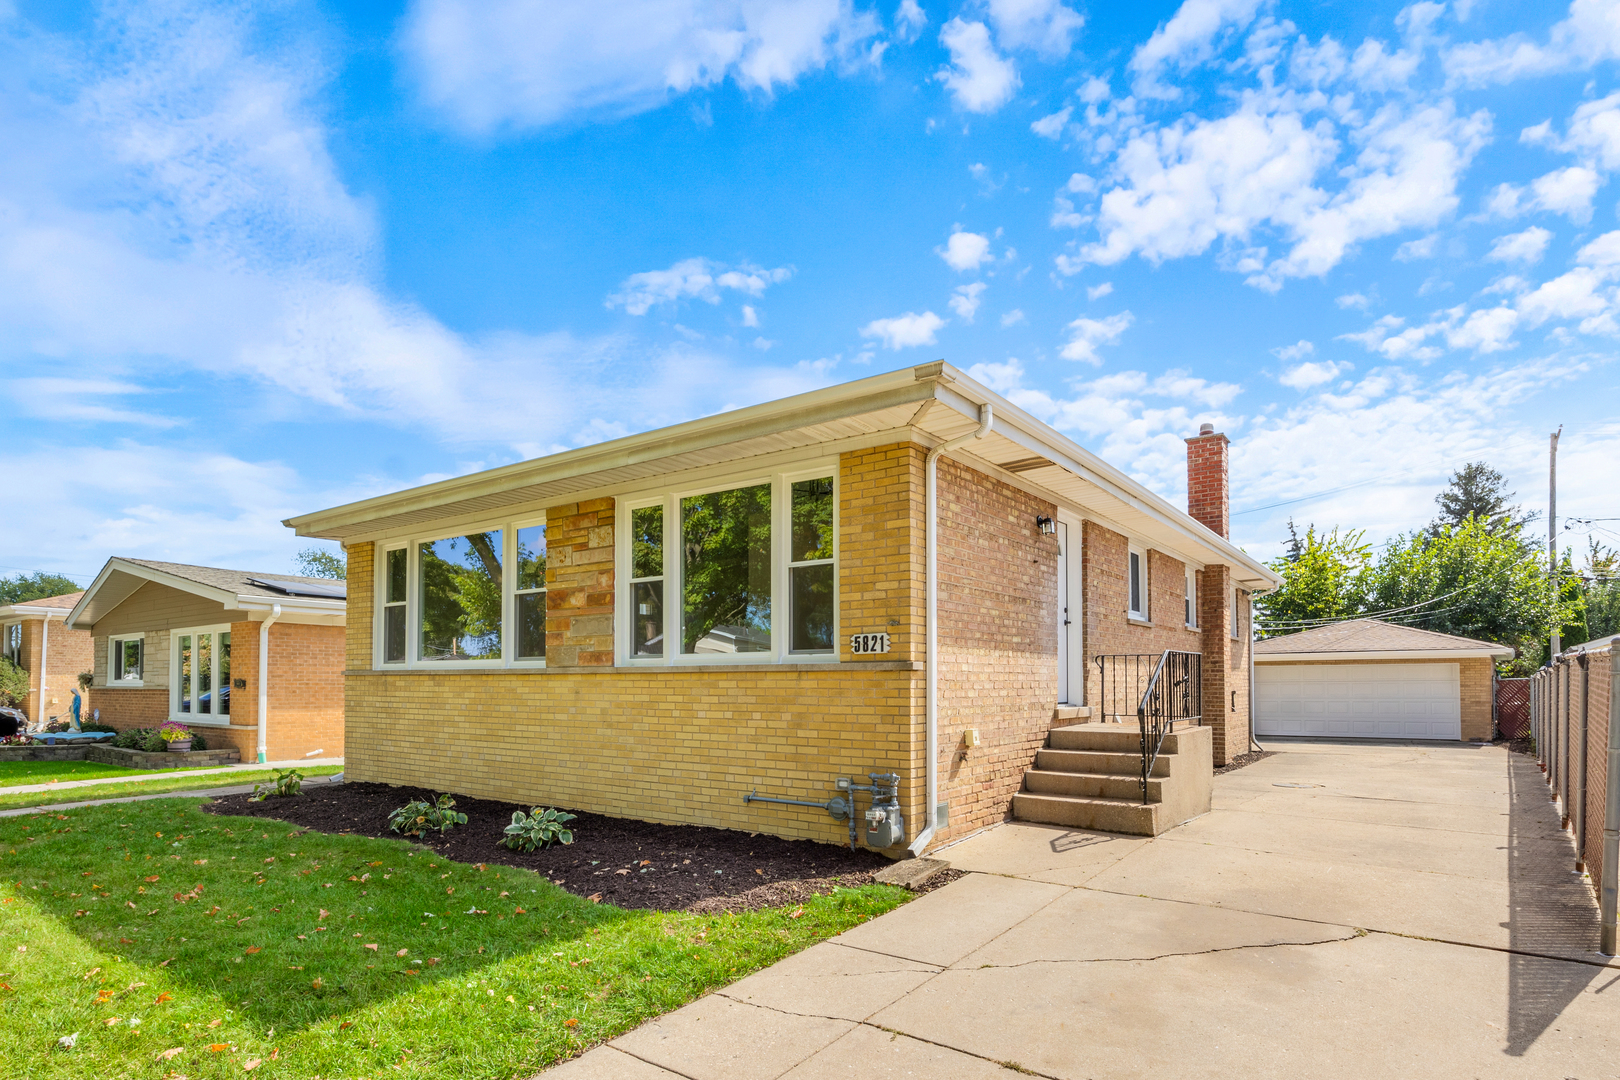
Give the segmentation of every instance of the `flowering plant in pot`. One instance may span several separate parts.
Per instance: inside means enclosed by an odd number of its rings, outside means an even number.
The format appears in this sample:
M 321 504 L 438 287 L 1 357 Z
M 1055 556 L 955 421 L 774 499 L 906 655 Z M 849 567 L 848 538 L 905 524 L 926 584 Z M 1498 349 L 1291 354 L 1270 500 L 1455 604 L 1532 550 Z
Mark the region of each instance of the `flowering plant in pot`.
M 193 738 L 192 732 L 182 724 L 172 722 L 168 722 L 163 724 L 159 730 L 159 734 L 166 744 L 169 752 L 186 752 L 191 749 Z

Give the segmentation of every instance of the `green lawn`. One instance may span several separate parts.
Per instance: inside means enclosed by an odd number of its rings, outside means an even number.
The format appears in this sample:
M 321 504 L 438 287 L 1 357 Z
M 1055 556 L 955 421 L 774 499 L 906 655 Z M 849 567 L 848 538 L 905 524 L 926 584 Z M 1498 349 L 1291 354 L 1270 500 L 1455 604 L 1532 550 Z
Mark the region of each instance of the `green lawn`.
M 198 775 L 191 770 L 167 771 L 133 774 L 152 776 L 151 780 L 137 780 L 31 793 L 6 793 L 0 790 L 0 809 L 38 806 L 98 799 L 262 783 L 273 779 L 277 770 L 244 769 L 239 771 Z M 330 775 L 343 771 L 341 764 L 298 768 L 299 772 L 306 777 Z
M 86 780 L 120 776 L 138 775 L 152 770 L 137 770 L 87 761 L 0 761 L 0 788 L 19 785 L 48 783 L 54 781 Z
M 133 1077 L 313 1077 L 407 1076 L 502 1080 L 524 1076 L 903 902 L 907 893 L 885 885 L 838 891 L 797 908 L 717 916 L 628 911 L 579 899 L 527 870 L 457 864 L 407 842 L 306 833 L 274 820 L 204 815 L 197 800 L 173 799 L 0 820 L 0 993 L 6 1020 L 0 1027 L 0 1075 L 36 1078 Z M 58 1038 L 76 1034 L 74 1050 L 56 1049 Z

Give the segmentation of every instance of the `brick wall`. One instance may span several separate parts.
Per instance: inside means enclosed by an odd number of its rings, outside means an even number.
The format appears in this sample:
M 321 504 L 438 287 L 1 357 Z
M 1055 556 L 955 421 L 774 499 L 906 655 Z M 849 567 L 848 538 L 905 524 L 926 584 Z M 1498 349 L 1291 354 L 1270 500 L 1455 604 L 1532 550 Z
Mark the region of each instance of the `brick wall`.
M 547 558 L 546 643 L 548 667 L 611 667 L 614 661 L 614 499 L 605 498 L 550 508 L 547 512 Z
M 902 443 L 843 454 L 840 460 L 839 550 L 839 618 L 841 659 L 847 663 L 924 660 L 925 567 L 924 451 L 914 444 Z M 891 634 L 890 655 L 857 655 L 849 651 L 850 634 L 881 632 Z
M 945 457 L 938 462 L 939 763 L 940 798 L 949 802 L 948 827 L 938 834 L 942 841 L 1006 819 L 1011 800 L 1053 722 L 1057 700 L 1058 540 L 1038 532 L 1036 516 L 1056 514 L 1056 506 Z M 978 728 L 981 746 L 964 751 L 963 734 L 968 728 Z
M 1223 538 L 1229 537 L 1229 495 L 1228 440 L 1224 434 L 1216 433 L 1187 439 L 1188 491 L 1188 514 Z
M 267 748 L 268 760 L 297 760 L 309 756 L 335 757 L 343 754 L 345 627 L 278 622 L 270 626 Z M 257 755 L 259 623 L 247 622 L 232 625 L 233 678 L 245 681 L 246 687 L 232 691 L 231 729 L 220 734 L 241 752 L 243 761 L 254 761 Z
M 1128 619 L 1128 538 L 1093 522 L 1085 522 L 1081 549 L 1086 697 L 1087 703 L 1100 703 L 1100 675 L 1094 658 L 1104 655 L 1127 654 L 1159 654 L 1168 649 L 1201 652 L 1201 634 L 1185 626 L 1185 564 L 1161 552 L 1149 551 L 1146 559 L 1148 619 L 1146 623 Z
M 1461 740 L 1490 742 L 1495 736 L 1493 716 L 1494 666 L 1489 658 L 1469 658 L 1453 661 L 1440 657 L 1422 659 L 1291 661 L 1265 662 L 1264 666 L 1290 666 L 1298 664 L 1322 665 L 1415 664 L 1455 663 L 1459 666 L 1460 720 Z
M 76 686 L 79 673 L 93 668 L 94 644 L 90 631 L 69 630 L 60 619 L 51 619 L 47 636 L 44 619 L 22 619 L 22 638 L 19 664 L 29 673 L 29 691 L 23 712 L 31 719 L 41 715 L 48 717 L 59 715 L 65 718 L 70 715 L 72 692 Z M 41 700 L 41 674 L 45 681 L 45 700 Z M 40 664 L 42 644 L 44 648 L 44 664 Z
M 122 731 L 135 727 L 155 727 L 167 720 L 169 713 L 169 700 L 167 688 L 97 688 L 92 690 L 92 708 L 101 710 L 100 722 Z

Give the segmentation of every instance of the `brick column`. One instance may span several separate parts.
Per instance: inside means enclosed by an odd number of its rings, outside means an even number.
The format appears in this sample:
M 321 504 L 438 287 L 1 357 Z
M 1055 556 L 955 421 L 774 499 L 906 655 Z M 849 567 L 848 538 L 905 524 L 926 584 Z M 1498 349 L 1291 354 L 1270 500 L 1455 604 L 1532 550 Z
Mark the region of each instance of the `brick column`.
M 1231 710 L 1231 692 L 1239 686 L 1237 674 L 1231 670 L 1235 643 L 1231 637 L 1231 604 L 1232 584 L 1229 566 L 1209 565 L 1203 570 L 1198 590 L 1200 627 L 1202 715 L 1204 725 L 1212 729 L 1214 763 L 1218 768 L 1247 749 L 1247 716 Z
M 1188 476 L 1188 514 L 1223 538 L 1229 538 L 1229 495 L 1228 438 L 1223 434 L 1214 432 L 1211 425 L 1205 424 L 1198 437 L 1186 439 Z
M 547 566 L 546 637 L 548 666 L 563 667 L 585 666 L 610 667 L 614 664 L 614 499 L 605 498 L 550 508 L 547 513 Z

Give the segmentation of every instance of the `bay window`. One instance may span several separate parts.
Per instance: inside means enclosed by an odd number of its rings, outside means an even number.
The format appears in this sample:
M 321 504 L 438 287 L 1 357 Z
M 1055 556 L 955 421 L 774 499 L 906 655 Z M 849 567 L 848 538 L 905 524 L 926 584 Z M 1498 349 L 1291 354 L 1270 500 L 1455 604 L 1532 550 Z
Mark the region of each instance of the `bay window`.
M 228 625 L 175 630 L 171 634 L 170 694 L 170 713 L 172 718 L 186 722 L 227 723 L 230 711 L 231 633 Z

